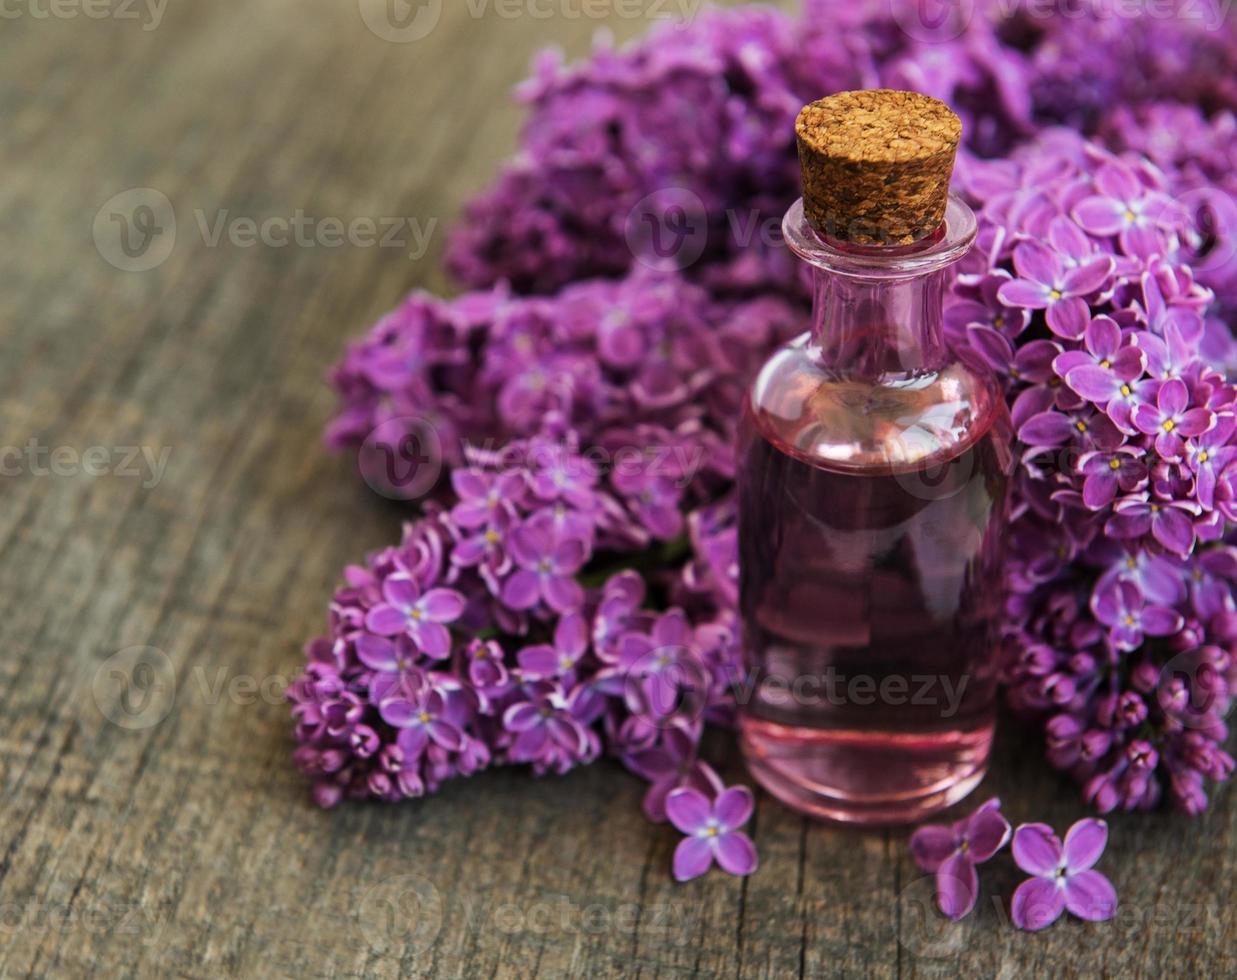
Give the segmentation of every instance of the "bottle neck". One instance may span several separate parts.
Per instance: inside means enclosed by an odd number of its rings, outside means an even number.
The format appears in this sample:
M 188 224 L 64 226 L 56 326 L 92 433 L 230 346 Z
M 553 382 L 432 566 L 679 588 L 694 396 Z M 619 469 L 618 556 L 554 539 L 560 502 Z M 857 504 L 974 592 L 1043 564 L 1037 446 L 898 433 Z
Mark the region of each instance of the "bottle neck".
M 973 213 L 960 199 L 951 196 L 942 227 L 929 238 L 909 246 L 858 246 L 823 238 L 805 221 L 801 200 L 791 207 L 783 224 L 785 239 L 794 252 L 813 268 L 813 311 L 810 344 L 822 367 L 840 376 L 876 380 L 906 380 L 941 370 L 950 360 L 943 333 L 943 302 L 948 268 L 965 255 L 974 241 L 976 225 Z
M 811 344 L 823 366 L 831 371 L 853 377 L 898 379 L 939 371 L 948 363 L 949 357 L 943 338 L 943 309 L 945 274 L 943 270 L 908 279 L 873 279 L 855 278 L 814 266 Z

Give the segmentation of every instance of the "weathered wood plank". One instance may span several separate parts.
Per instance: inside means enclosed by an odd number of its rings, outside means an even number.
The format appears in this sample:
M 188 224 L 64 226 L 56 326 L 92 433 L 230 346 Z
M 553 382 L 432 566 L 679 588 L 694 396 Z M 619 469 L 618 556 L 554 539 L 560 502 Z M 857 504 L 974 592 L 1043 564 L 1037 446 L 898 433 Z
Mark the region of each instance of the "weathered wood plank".
M 1234 809 L 1226 797 L 1204 820 L 1116 818 L 1106 864 L 1131 915 L 1105 927 L 1068 922 L 1034 938 L 1014 931 L 992 898 L 1010 893 L 1018 877 L 1005 858 L 985 869 L 981 914 L 959 926 L 942 926 L 898 833 L 860 834 L 811 825 L 762 797 L 754 824 L 764 867 L 747 882 L 716 875 L 679 887 L 668 876 L 675 835 L 638 817 L 642 786 L 610 763 L 542 782 L 519 772 L 491 772 L 414 805 L 317 811 L 290 765 L 289 716 L 274 694 L 300 665 L 300 643 L 317 630 L 341 566 L 396 536 L 400 512 L 370 497 L 318 443 L 333 400 L 318 378 L 345 342 L 413 286 L 448 287 L 438 265 L 445 226 L 513 144 L 520 117 L 502 97 L 543 42 L 583 55 L 596 24 L 587 17 L 471 17 L 466 4 L 446 4 L 435 32 L 414 44 L 391 44 L 367 30 L 356 4 L 268 3 L 169 4 L 154 30 L 132 21 L 15 17 L 0 28 L 0 217 L 8 246 L 0 260 L 0 445 L 40 448 L 0 484 L 0 809 L 0 974 L 7 976 L 573 976 L 1220 975 L 1234 973 Z M 397 249 L 210 246 L 198 225 L 228 216 L 411 217 L 435 228 L 419 261 Z M 176 247 L 155 270 L 123 273 L 98 255 L 90 237 L 97 209 L 113 195 L 136 186 L 159 189 L 176 208 Z M 1014 818 L 1068 823 L 1080 813 L 1073 796 L 1011 732 L 1003 736 L 992 783 Z M 151 701 L 120 704 L 107 672 L 119 650 L 155 647 Z M 56 446 L 78 454 L 75 474 L 45 472 Z M 145 448 L 156 461 L 119 473 L 126 447 Z M 103 446 L 103 475 L 81 472 L 80 458 Z M 610 18 L 620 38 L 643 32 L 648 21 Z M 725 738 L 716 750 L 739 776 Z

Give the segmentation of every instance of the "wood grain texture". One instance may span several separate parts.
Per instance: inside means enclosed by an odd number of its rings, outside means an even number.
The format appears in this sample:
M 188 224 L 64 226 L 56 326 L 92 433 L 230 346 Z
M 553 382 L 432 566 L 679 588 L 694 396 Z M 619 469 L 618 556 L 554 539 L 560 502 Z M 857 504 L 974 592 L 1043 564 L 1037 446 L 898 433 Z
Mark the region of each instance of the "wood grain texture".
M 520 116 L 503 97 L 540 45 L 553 41 L 582 56 L 599 21 L 566 15 L 589 5 L 562 0 L 549 18 L 507 17 L 449 0 L 433 33 L 414 43 L 390 43 L 366 28 L 357 1 L 170 2 L 159 17 L 41 18 L 26 12 L 0 25 L 0 447 L 9 447 L 0 495 L 0 976 L 345 977 L 1223 976 L 1237 973 L 1233 803 L 1226 794 L 1204 819 L 1116 817 L 1105 862 L 1125 905 L 1116 924 L 1061 923 L 1040 936 L 1017 933 L 1001 911 L 1018 877 L 1005 857 L 985 868 L 980 914 L 955 927 L 941 923 L 899 833 L 856 834 L 808 823 L 762 797 L 753 823 L 764 867 L 746 882 L 715 874 L 681 887 L 668 874 L 676 834 L 639 817 L 640 783 L 609 762 L 545 781 L 518 771 L 493 771 L 412 805 L 317 810 L 290 763 L 290 717 L 275 693 L 301 664 L 300 644 L 317 631 L 342 565 L 395 538 L 400 512 L 376 500 L 319 442 L 334 401 L 319 379 L 345 343 L 413 286 L 447 288 L 438 266 L 444 227 L 512 147 Z M 209 245 L 193 212 L 212 222 L 223 209 L 232 217 L 411 217 L 438 225 L 420 262 L 398 248 Z M 117 193 L 145 186 L 166 195 L 177 215 L 176 246 L 157 269 L 128 273 L 110 265 L 91 237 L 97 211 Z M 989 784 L 1013 818 L 1065 825 L 1081 813 L 1072 789 L 1047 771 L 1035 746 L 1006 731 Z M 154 648 L 123 703 L 116 672 L 134 664 L 131 647 Z M 619 38 L 646 31 L 649 19 L 610 17 Z M 161 477 L 126 446 L 168 456 Z M 718 735 L 712 749 L 738 775 L 727 738 Z

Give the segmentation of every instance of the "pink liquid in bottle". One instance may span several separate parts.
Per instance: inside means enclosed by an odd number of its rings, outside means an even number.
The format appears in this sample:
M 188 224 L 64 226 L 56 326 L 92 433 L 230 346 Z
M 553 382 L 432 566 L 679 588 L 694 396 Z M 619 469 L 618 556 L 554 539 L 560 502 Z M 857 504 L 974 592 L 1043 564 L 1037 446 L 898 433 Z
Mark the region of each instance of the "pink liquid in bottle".
M 741 700 L 741 745 L 751 773 L 766 789 L 791 806 L 818 817 L 864 824 L 912 822 L 967 795 L 985 773 L 993 733 L 1009 438 L 1009 420 L 998 384 L 954 359 L 943 345 L 941 324 L 945 269 L 968 251 L 975 234 L 974 217 L 964 203 L 951 197 L 943 227 L 928 240 L 906 247 L 860 247 L 827 242 L 807 224 L 800 201 L 789 211 L 783 230 L 792 249 L 814 267 L 815 297 L 812 331 L 775 353 L 756 376 L 745 405 L 739 444 L 740 599 L 748 673 Z

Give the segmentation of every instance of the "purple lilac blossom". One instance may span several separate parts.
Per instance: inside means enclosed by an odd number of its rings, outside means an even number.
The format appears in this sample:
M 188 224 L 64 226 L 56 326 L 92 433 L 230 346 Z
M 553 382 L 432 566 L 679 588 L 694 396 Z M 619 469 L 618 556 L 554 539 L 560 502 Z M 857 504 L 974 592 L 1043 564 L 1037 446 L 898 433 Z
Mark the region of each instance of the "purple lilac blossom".
M 703 874 L 716 862 L 721 869 L 730 874 L 742 876 L 752 874 L 759 866 L 756 851 L 750 838 L 739 830 L 751 817 L 754 807 L 751 791 L 742 785 L 723 789 L 714 801 L 696 788 L 681 787 L 671 791 L 666 800 L 665 808 L 669 821 L 686 836 L 676 849 L 673 861 L 674 876 L 680 882 L 690 880 Z
M 918 828 L 909 841 L 912 856 L 921 869 L 936 876 L 938 904 L 943 914 L 954 920 L 962 918 L 974 908 L 978 894 L 978 879 L 975 866 L 988 860 L 1004 847 L 1010 837 L 1010 825 L 1001 813 L 999 799 L 993 798 L 982 804 L 972 815 L 949 826 L 929 825 Z
M 739 669 L 732 439 L 749 370 L 806 321 L 803 283 L 781 242 L 748 231 L 778 219 L 798 192 L 791 124 L 801 103 L 834 90 L 883 84 L 923 89 L 959 107 L 967 132 L 956 183 L 979 212 L 979 243 L 953 284 L 945 316 L 949 343 L 1002 376 L 1021 443 L 1013 512 L 1005 681 L 1011 707 L 1042 725 L 1050 764 L 1071 774 L 1098 810 L 1150 808 L 1163 800 L 1196 814 L 1234 766 L 1223 746 L 1237 674 L 1235 398 L 1237 287 L 1237 141 L 1233 141 L 1237 40 L 1184 18 L 1130 17 L 1116 23 L 1085 7 L 1059 20 L 1000 15 L 999 5 L 926 37 L 907 9 L 878 0 L 843 6 L 810 0 L 801 19 L 758 8 L 719 12 L 568 69 L 547 56 L 522 91 L 531 108 L 519 154 L 456 229 L 448 262 L 473 292 L 449 301 L 416 292 L 353 344 L 328 377 L 342 401 L 326 442 L 356 452 L 363 475 L 379 486 L 366 441 L 393 452 L 409 418 L 433 428 L 444 472 L 401 542 L 349 568 L 329 607 L 327 634 L 308 644 L 306 671 L 291 687 L 300 765 L 323 806 L 348 798 L 405 799 L 434 791 L 443 780 L 512 761 L 559 772 L 609 752 L 652 783 L 646 808 L 656 818 L 679 785 L 714 796 L 716 777 L 697 754 L 702 726 L 729 722 Z M 638 202 L 669 185 L 698 198 L 709 233 L 699 260 L 681 271 L 649 271 L 628 246 L 626 230 Z M 706 703 L 687 717 L 655 717 L 643 696 L 658 622 L 680 609 L 685 662 Z
M 577 579 L 578 567 L 591 561 L 621 503 L 603 491 L 546 493 L 566 467 L 586 470 L 585 459 L 559 445 L 554 454 L 537 440 L 510 442 L 501 453 L 466 449 L 462 499 L 450 507 L 428 501 L 425 516 L 407 526 L 401 544 L 372 554 L 362 566 L 351 566 L 330 607 L 328 634 L 308 644 L 306 671 L 288 690 L 297 727 L 296 763 L 315 780 L 315 799 L 327 806 L 346 798 L 405 799 L 434 791 L 445 780 L 499 764 L 529 764 L 536 773 L 564 771 L 597 758 L 605 748 L 652 784 L 645 807 L 653 818 L 665 818 L 665 798 L 680 785 L 714 791 L 721 783 L 696 750 L 703 722 L 700 717 L 672 717 L 631 697 L 624 678 L 608 686 L 606 673 L 639 650 L 655 692 L 662 675 L 658 655 L 672 643 L 676 665 L 697 680 L 712 720 L 726 722 L 731 697 L 727 681 L 739 670 L 732 611 L 680 584 L 680 571 L 672 568 L 643 577 L 620 569 L 587 586 Z M 455 560 L 479 526 L 493 523 L 500 514 L 513 537 L 527 529 L 534 543 L 510 559 L 501 540 L 485 563 Z M 681 593 L 691 610 L 647 608 L 647 584 L 668 595 Z M 545 560 L 551 571 L 532 575 L 536 602 L 507 587 L 511 580 Z M 558 563 L 564 541 L 570 543 L 570 571 Z M 503 488 L 494 501 L 486 488 Z
M 1201 317 L 1218 299 L 1189 270 L 1191 231 L 1186 214 L 1167 208 L 1155 210 L 1162 221 L 1124 239 L 1107 227 L 1075 227 L 1113 257 L 1113 277 L 1100 296 L 1088 297 L 1087 325 L 1077 338 L 1064 336 L 1038 311 L 1006 348 L 989 340 L 991 317 L 980 317 L 953 336 L 988 364 L 1005 355 L 1009 402 L 1023 452 L 1014 492 L 1013 553 L 1009 576 L 1007 687 L 1016 712 L 1043 720 L 1050 762 L 1083 783 L 1085 797 L 1101 810 L 1150 808 L 1165 798 L 1191 813 L 1204 806 L 1204 779 L 1225 779 L 1233 764 L 1222 746 L 1227 730 L 1223 722 L 1234 686 L 1232 578 L 1219 605 L 1196 606 L 1184 584 L 1212 557 L 1232 550 L 1224 526 L 1233 520 L 1233 386 L 1202 355 Z M 1018 250 L 1033 241 L 1041 250 L 1061 243 L 1061 266 L 1086 254 L 1060 223 L 1078 220 L 1078 200 L 1096 211 L 1105 187 L 1155 200 L 1175 178 L 1135 155 L 1118 156 L 1059 130 L 1024 145 L 1007 160 L 974 164 L 969 189 L 980 210 L 980 246 L 954 288 L 967 304 L 991 303 L 991 284 L 998 281 L 997 305 L 1011 300 L 1009 274 L 1018 272 Z M 1199 671 L 1176 669 L 1201 657 L 1217 680 L 1214 691 L 1202 691 Z M 1163 697 L 1164 689 L 1178 686 L 1187 692 Z
M 465 286 L 476 289 L 505 281 L 521 292 L 548 293 L 583 277 L 623 275 L 637 261 L 628 243 L 632 223 L 643 219 L 642 203 L 669 189 L 700 212 L 703 255 L 687 272 L 721 292 L 784 287 L 796 278 L 785 251 L 750 231 L 780 218 L 797 194 L 798 169 L 791 135 L 795 116 L 803 103 L 846 88 L 912 88 L 945 100 L 961 114 L 966 144 L 959 166 L 965 171 L 970 157 L 1000 155 L 1042 126 L 1062 122 L 1090 135 L 1102 125 L 1105 110 L 1169 99 L 1204 102 L 1208 112 L 1237 108 L 1237 38 L 1224 25 L 1220 0 L 1172 0 L 1168 9 L 1134 7 L 1115 18 L 1103 3 L 1060 3 L 1059 13 L 989 0 L 925 11 L 915 0 L 804 0 L 801 16 L 791 16 L 755 4 L 730 11 L 706 11 L 690 23 L 656 30 L 644 41 L 615 50 L 606 39 L 586 62 L 568 67 L 556 52 L 542 55 L 518 94 L 529 110 L 518 154 L 468 209 L 449 242 L 448 266 Z
M 1111 882 L 1093 867 L 1102 855 L 1107 842 L 1107 824 L 1101 820 L 1087 818 L 1076 823 L 1068 830 L 1063 844 L 1049 826 L 1037 823 L 1020 825 L 1013 835 L 1012 852 L 1019 868 L 1034 876 L 1017 886 L 1011 902 L 1011 919 L 1018 928 L 1034 931 L 1042 929 L 1056 921 L 1065 909 L 1080 918 L 1090 921 L 1103 921 L 1113 917 L 1117 908 L 1117 896 Z

